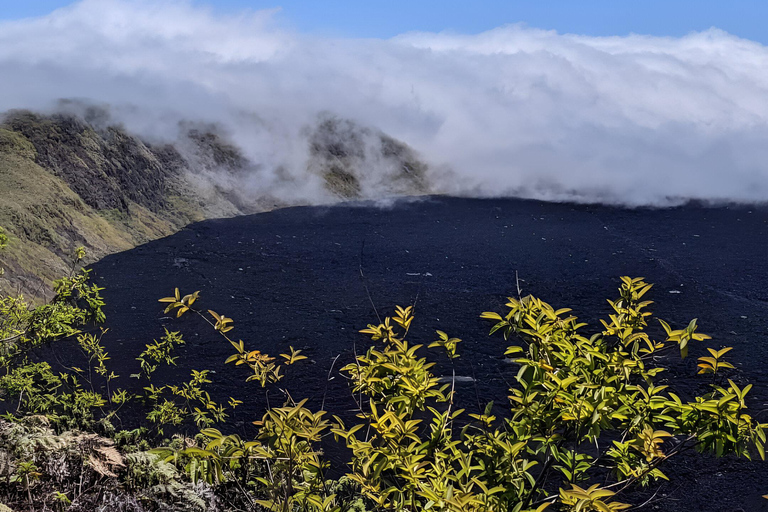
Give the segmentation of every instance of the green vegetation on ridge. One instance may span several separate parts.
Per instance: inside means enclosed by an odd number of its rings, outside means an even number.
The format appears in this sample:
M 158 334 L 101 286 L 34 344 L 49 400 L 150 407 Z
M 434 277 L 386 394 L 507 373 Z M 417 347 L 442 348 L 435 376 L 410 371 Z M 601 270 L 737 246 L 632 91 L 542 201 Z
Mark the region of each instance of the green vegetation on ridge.
M 48 290 L 52 280 L 66 272 L 69 256 L 76 246 L 84 246 L 97 258 L 173 233 L 186 224 L 214 215 L 233 215 L 241 212 L 222 198 L 208 204 L 179 176 L 172 174 L 182 166 L 181 156 L 165 148 L 153 149 L 114 127 L 100 133 L 86 123 L 70 116 L 45 117 L 27 112 L 14 112 L 7 115 L 0 129 L 0 221 L 14 241 L 5 257 L 5 265 L 10 269 L 9 278 L 0 284 L 2 290 L 22 289 L 31 297 L 41 292 L 50 297 Z
M 285 204 L 269 190 L 253 190 L 251 173 L 260 173 L 258 163 L 249 162 L 238 148 L 228 143 L 215 126 L 180 125 L 180 139 L 174 144 L 150 144 L 116 126 L 104 126 L 108 113 L 92 106 L 86 110 L 85 118 L 64 114 L 46 116 L 24 111 L 8 112 L 0 122 L 0 222 L 15 241 L 4 264 L 12 270 L 7 280 L 0 280 L 0 290 L 23 290 L 31 297 L 47 293 L 52 280 L 66 271 L 69 253 L 76 247 L 84 245 L 95 258 L 171 234 L 189 223 L 210 218 L 252 213 Z M 307 171 L 322 178 L 329 200 L 397 194 L 422 194 L 428 190 L 425 174 L 427 169 L 410 147 L 379 132 L 331 117 L 322 117 L 309 136 L 310 154 Z M 281 169 L 274 171 L 287 187 L 295 179 Z

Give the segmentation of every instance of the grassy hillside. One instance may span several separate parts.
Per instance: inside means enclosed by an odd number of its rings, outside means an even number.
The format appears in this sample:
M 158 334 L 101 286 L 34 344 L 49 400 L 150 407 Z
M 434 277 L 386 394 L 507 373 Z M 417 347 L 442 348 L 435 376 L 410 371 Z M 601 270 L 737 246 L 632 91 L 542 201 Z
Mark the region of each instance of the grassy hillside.
M 106 123 L 107 112 L 86 108 L 85 118 L 62 114 L 45 116 L 26 111 L 9 112 L 0 123 L 0 226 L 6 229 L 12 241 L 2 264 L 8 271 L 0 281 L 0 290 L 20 289 L 28 295 L 36 295 L 49 288 L 41 285 L 65 273 L 73 249 L 84 245 L 92 259 L 173 233 L 192 221 L 257 212 L 286 204 L 267 190 L 254 190 L 248 178 L 263 171 L 258 163 L 250 162 L 238 148 L 226 142 L 214 126 L 182 125 L 180 140 L 174 144 L 152 145 L 116 126 Z M 426 167 L 410 147 L 377 131 L 335 117 L 321 116 L 316 126 L 308 131 L 309 159 L 306 172 L 320 177 L 327 197 L 312 198 L 320 201 L 428 193 Z M 297 194 L 292 204 L 302 201 Z
M 95 258 L 173 233 L 187 223 L 209 217 L 237 214 L 241 211 L 222 196 L 207 204 L 180 176 L 173 173 L 185 164 L 181 156 L 165 147 L 156 151 L 114 127 L 101 134 L 84 122 L 70 117 L 44 117 L 25 112 L 11 114 L 0 127 L 0 223 L 11 238 L 8 251 L 2 258 L 8 273 L 0 284 L 3 289 L 20 288 L 28 295 L 35 295 L 48 288 L 40 285 L 66 272 L 70 256 L 76 247 L 84 245 Z
M 173 223 L 137 204 L 128 203 L 126 213 L 107 210 L 98 210 L 90 206 L 63 181 L 36 163 L 34 147 L 23 136 L 0 128 L 0 190 L 5 192 L 0 203 L 0 225 L 4 226 L 11 239 L 4 263 L 8 269 L 6 286 L 20 286 L 27 292 L 36 290 L 42 280 L 50 280 L 65 273 L 68 257 L 77 246 L 85 246 L 97 257 L 112 252 L 129 248 L 139 243 L 171 233 L 177 228 Z

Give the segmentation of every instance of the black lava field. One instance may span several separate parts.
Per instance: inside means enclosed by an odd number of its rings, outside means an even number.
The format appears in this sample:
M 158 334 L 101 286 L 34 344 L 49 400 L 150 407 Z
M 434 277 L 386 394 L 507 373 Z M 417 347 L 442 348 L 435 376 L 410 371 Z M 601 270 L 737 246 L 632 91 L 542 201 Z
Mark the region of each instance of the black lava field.
M 96 282 L 105 288 L 108 333 L 104 339 L 116 370 L 123 375 L 139 371 L 134 357 L 166 328 L 184 333 L 187 344 L 179 350 L 177 366 L 164 371 L 159 382 L 187 380 L 190 369 L 213 369 L 212 395 L 225 401 L 229 395 L 246 402 L 233 412 L 231 427 L 249 435 L 267 403 L 280 406 L 285 398 L 278 388 L 285 388 L 294 399 L 309 398 L 309 406 L 351 418 L 354 405 L 347 383 L 337 370 L 369 346 L 369 339 L 357 332 L 380 315 L 390 314 L 396 305 L 416 304 L 416 317 L 408 340 L 428 345 L 437 328 L 463 340 L 455 367 L 459 405 L 473 411 L 494 400 L 496 415 L 503 415 L 507 392 L 517 370 L 502 357 L 507 344 L 499 337 L 488 337 L 489 324 L 478 317 L 482 311 L 504 312 L 505 297 L 516 294 L 516 274 L 524 294 L 534 294 L 556 307 L 569 307 L 596 332 L 611 309 L 605 299 L 616 298 L 620 275 L 642 276 L 656 285 L 651 293 L 654 315 L 680 328 L 696 317 L 702 331 L 714 339 L 692 348 L 689 358 L 669 357 L 670 370 L 662 380 L 683 396 L 705 391 L 712 378 L 696 377 L 696 360 L 708 347 L 734 346 L 728 358 L 737 367 L 730 377 L 739 384 L 754 383 L 748 402 L 757 419 L 767 422 L 768 380 L 768 206 L 709 207 L 696 205 L 665 209 L 629 209 L 508 199 L 487 200 L 433 197 L 381 207 L 368 204 L 288 208 L 261 214 L 193 224 L 177 234 L 104 259 L 93 266 Z M 691 453 L 666 466 L 672 478 L 644 510 L 768 511 L 768 464 L 698 455 Z M 289 368 L 286 380 L 265 390 L 254 383 L 245 384 L 246 371 L 223 364 L 234 349 L 205 323 L 192 316 L 170 319 L 157 299 L 170 295 L 177 285 L 183 293 L 202 292 L 198 305 L 234 318 L 234 339 L 243 339 L 247 347 L 275 355 L 295 346 L 310 359 Z M 436 374 L 450 376 L 452 369 L 446 358 L 439 356 Z M 640 504 L 652 496 L 654 489 L 636 493 L 628 499 Z M 651 334 L 663 336 L 659 324 L 652 320 Z M 341 459 L 330 450 L 329 458 L 343 470 Z

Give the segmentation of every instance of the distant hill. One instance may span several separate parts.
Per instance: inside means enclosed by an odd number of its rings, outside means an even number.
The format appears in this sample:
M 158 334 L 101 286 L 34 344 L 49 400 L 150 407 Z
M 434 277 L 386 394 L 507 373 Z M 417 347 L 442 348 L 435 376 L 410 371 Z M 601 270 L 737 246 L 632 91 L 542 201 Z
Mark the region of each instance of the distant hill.
M 242 184 L 259 171 L 260 162 L 249 162 L 241 149 L 228 142 L 213 126 L 184 128 L 182 138 L 174 143 L 153 144 L 103 119 L 103 113 L 94 108 L 84 117 L 67 114 L 43 115 L 27 111 L 8 112 L 0 121 L 0 224 L 12 239 L 1 265 L 8 271 L 0 281 L 0 289 L 19 289 L 28 295 L 43 296 L 47 288 L 44 284 L 68 271 L 71 254 L 76 246 L 85 246 L 93 259 L 171 234 L 189 223 L 209 218 L 236 216 L 304 202 L 300 199 L 289 201 L 276 197 L 269 188 L 245 193 Z M 371 197 L 378 194 L 420 194 L 428 192 L 426 166 L 408 146 L 383 134 L 348 121 L 324 115 L 309 131 L 307 171 L 325 184 L 325 201 Z

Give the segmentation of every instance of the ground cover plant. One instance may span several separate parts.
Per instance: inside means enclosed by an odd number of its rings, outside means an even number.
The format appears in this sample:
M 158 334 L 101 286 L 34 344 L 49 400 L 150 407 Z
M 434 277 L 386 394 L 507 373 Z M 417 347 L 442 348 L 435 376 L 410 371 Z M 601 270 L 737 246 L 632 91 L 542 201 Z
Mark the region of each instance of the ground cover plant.
M 699 332 L 697 319 L 677 329 L 660 319 L 661 340 L 651 335 L 650 285 L 641 278 L 621 277 L 618 298 L 609 302 L 613 312 L 599 327 L 582 324 L 568 309 L 556 309 L 540 299 L 519 294 L 509 298 L 504 311 L 482 313 L 492 335 L 504 339 L 508 347 L 498 356 L 510 358 L 518 371 L 503 415 L 495 416 L 491 404 L 483 410 L 465 411 L 455 407 L 456 381 L 442 382 L 432 371 L 437 357 L 461 358 L 461 339 L 437 330 L 433 339 L 413 343 L 407 339 L 416 314 L 413 307 L 396 307 L 392 314 L 360 330 L 370 339 L 369 348 L 341 366 L 340 372 L 348 381 L 357 411 L 351 420 L 285 391 L 285 401 L 264 411 L 250 439 L 234 433 L 227 418 L 246 397 L 230 397 L 226 404 L 213 400 L 206 388 L 215 377 L 207 369 L 190 369 L 189 381 L 161 383 L 159 368 L 175 364 L 184 346 L 184 316 L 199 315 L 233 350 L 227 362 L 249 387 L 280 387 L 284 375 L 307 358 L 296 349 L 272 357 L 237 336 L 233 319 L 203 307 L 199 292 L 184 294 L 177 289 L 160 301 L 166 312 L 178 317 L 179 331 L 167 330 L 135 356 L 140 372 L 119 376 L 101 339 L 105 321 L 100 289 L 88 281 L 88 271 L 78 268 L 85 254 L 77 251 L 70 274 L 54 284 L 55 298 L 35 307 L 17 293 L 0 298 L 0 337 L 2 341 L 0 386 L 5 414 L 0 424 L 0 500 L 17 510 L 271 510 L 276 511 L 425 510 L 448 511 L 616 511 L 631 508 L 622 498 L 634 486 L 652 486 L 667 477 L 664 462 L 688 450 L 764 458 L 765 427 L 748 413 L 749 384 L 741 387 L 728 378 L 733 367 L 725 358 L 731 348 L 704 347 L 709 337 Z M 679 396 L 661 381 L 669 357 L 687 357 L 690 349 L 707 353 L 698 358 L 698 372 L 709 390 L 698 396 Z M 349 456 L 341 478 L 332 473 L 322 447 L 338 442 Z M 50 356 L 49 347 L 68 343 L 78 348 L 78 364 Z M 142 411 L 144 421 L 131 426 L 121 419 L 126 408 Z

